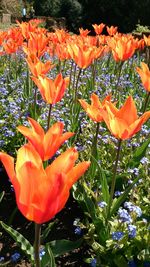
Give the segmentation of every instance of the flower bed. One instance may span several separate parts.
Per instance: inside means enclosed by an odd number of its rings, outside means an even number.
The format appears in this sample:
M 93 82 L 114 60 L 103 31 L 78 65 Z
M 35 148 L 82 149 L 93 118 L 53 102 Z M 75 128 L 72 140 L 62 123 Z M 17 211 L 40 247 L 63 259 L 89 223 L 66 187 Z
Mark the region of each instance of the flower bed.
M 41 21 L 36 19 L 28 22 L 18 23 L 18 27 L 1 32 L 1 56 L 0 69 L 1 73 L 0 100 L 0 149 L 0 158 L 2 162 L 1 183 L 1 228 L 2 244 L 0 264 L 11 266 L 26 266 L 22 264 L 37 266 L 103 266 L 118 267 L 129 266 L 149 266 L 149 191 L 150 179 L 149 156 L 150 152 L 149 147 L 150 140 L 149 119 L 150 72 L 148 59 L 146 51 L 150 43 L 150 37 L 145 36 L 139 40 L 130 35 L 118 33 L 116 27 L 107 27 L 108 35 L 102 35 L 105 24 L 93 25 L 95 36 L 90 36 L 90 31 L 81 29 L 79 35 L 71 34 L 64 30 L 57 29 L 52 33 L 40 26 Z

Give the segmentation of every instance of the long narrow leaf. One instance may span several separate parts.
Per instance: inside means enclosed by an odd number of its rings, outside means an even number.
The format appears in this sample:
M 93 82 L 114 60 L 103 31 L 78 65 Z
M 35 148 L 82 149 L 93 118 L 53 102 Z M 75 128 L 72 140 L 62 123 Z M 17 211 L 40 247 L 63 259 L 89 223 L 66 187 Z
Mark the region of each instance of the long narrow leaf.
M 55 257 L 57 257 L 75 249 L 79 248 L 81 245 L 83 241 L 82 237 L 81 239 L 80 239 L 76 241 L 64 240 L 66 239 L 60 240 L 55 240 L 48 243 L 46 245 L 51 247 L 51 249 Z
M 54 255 L 49 245 L 48 246 L 48 242 L 45 247 L 45 253 L 42 257 L 41 262 L 41 267 L 56 267 Z
M 11 227 L 7 225 L 1 221 L 0 220 L 0 224 L 5 231 L 10 234 L 10 235 L 17 243 L 25 253 L 25 255 L 26 253 L 28 257 L 29 255 L 30 260 L 33 261 L 34 261 L 34 251 L 33 247 L 27 239 L 21 234 L 17 231 L 15 230 Z
M 113 202 L 111 210 L 110 215 L 111 216 L 116 212 L 121 205 L 126 199 L 129 193 L 133 187 L 135 183 L 139 180 L 139 177 L 138 177 L 131 183 L 133 184 L 130 184 L 123 194 L 114 202 Z

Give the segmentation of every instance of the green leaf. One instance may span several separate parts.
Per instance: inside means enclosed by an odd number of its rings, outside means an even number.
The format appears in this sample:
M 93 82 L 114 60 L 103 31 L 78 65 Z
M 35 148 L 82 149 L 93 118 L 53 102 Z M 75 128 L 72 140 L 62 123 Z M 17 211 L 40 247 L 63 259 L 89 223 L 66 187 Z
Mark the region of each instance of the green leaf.
M 108 204 L 109 202 L 109 195 L 110 197 L 109 193 L 109 189 L 106 176 L 104 171 L 101 166 L 96 160 L 97 159 L 94 159 L 97 164 L 98 169 L 100 178 L 100 182 L 102 187 L 102 196 L 104 201 Z
M 138 166 L 140 164 L 140 160 L 144 157 L 148 146 L 150 142 L 150 137 L 148 140 L 144 142 L 141 146 L 137 148 L 133 155 L 133 157 L 131 161 L 129 163 L 128 167 L 133 167 L 133 168 Z
M 124 257 L 121 255 L 115 255 L 114 260 L 115 264 L 119 267 L 128 267 L 128 264 Z
M 66 239 L 60 240 L 55 240 L 48 243 L 46 245 L 51 247 L 51 249 L 55 257 L 57 257 L 75 249 L 79 248 L 81 245 L 83 241 L 82 237 L 81 239 L 80 239 L 76 241 L 64 240 Z
M 49 233 L 52 229 L 52 228 L 54 225 L 54 223 L 55 225 L 57 220 L 53 221 L 55 222 L 50 222 L 46 228 L 46 230 L 45 228 L 41 236 L 42 244 L 44 240 L 45 240 Z
M 5 231 L 10 234 L 10 235 L 17 243 L 26 254 L 28 257 L 29 255 L 30 260 L 33 261 L 34 261 L 34 251 L 33 247 L 27 239 L 21 234 L 17 231 L 15 230 L 11 227 L 7 225 L 1 221 L 0 220 L 0 224 Z
M 4 192 L 4 191 L 0 193 L 0 202 L 1 202 L 3 198 L 5 193 Z
M 127 189 L 126 189 L 122 195 L 120 195 L 120 197 L 116 200 L 115 198 L 112 204 L 110 215 L 110 217 L 116 212 L 121 205 L 126 199 L 130 191 L 133 187 L 135 183 L 139 180 L 139 177 L 138 177 L 134 179 L 132 183 L 132 184 L 129 185 Z
M 50 247 L 49 243 L 47 243 L 44 250 L 45 250 L 45 254 L 42 256 L 41 263 L 41 267 L 50 267 L 48 266 L 52 267 L 56 267 L 55 260 L 53 253 Z

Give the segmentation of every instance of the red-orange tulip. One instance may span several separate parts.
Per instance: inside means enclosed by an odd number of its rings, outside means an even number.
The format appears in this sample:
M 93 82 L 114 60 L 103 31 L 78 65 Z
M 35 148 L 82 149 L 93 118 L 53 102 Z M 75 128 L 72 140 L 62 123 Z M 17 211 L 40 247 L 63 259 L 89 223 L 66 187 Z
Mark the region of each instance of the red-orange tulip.
M 128 59 L 133 56 L 134 53 L 137 47 L 137 43 L 135 41 L 132 36 L 116 36 L 116 34 L 113 38 L 109 39 L 108 40 L 108 44 L 112 50 L 113 58 L 114 56 L 115 61 L 124 61 Z
M 122 106 L 120 110 L 117 109 L 113 104 L 109 102 L 105 104 L 105 110 L 101 110 L 102 115 L 105 122 L 108 128 L 115 137 L 123 140 L 131 138 L 134 135 L 140 130 L 142 126 L 150 117 L 150 111 L 145 112 L 141 117 L 137 117 L 137 111 L 136 107 L 132 98 L 132 96 L 129 96 L 123 106 Z
M 141 65 L 142 69 L 138 67 L 136 69 L 138 73 L 139 74 L 143 85 L 146 91 L 147 90 L 149 93 L 150 91 L 150 71 L 147 64 L 143 62 L 141 62 Z
M 70 44 L 68 44 L 68 51 L 71 57 L 80 68 L 84 69 L 88 67 L 92 63 L 95 58 L 94 49 L 90 46 L 85 46 L 84 44 L 80 43 L 76 44 L 72 43 Z
M 102 102 L 102 104 L 100 101 L 97 95 L 93 93 L 91 96 L 91 104 L 88 104 L 85 100 L 79 99 L 79 101 L 81 105 L 91 119 L 96 122 L 100 122 L 104 120 L 103 119 L 101 112 L 101 109 L 105 109 L 105 105 L 106 101 L 111 101 L 111 97 L 109 96 L 106 97 Z
M 107 31 L 110 36 L 112 36 L 116 34 L 118 29 L 118 27 L 111 26 L 111 27 L 106 26 Z
M 63 134 L 64 125 L 62 122 L 58 122 L 52 125 L 46 133 L 45 133 L 43 129 L 34 119 L 30 118 L 28 118 L 31 128 L 30 128 L 23 126 L 18 126 L 17 128 L 28 140 L 34 147 L 37 152 L 38 152 L 40 156 L 43 161 L 50 159 L 56 152 L 63 143 L 68 139 L 74 135 L 75 134 L 71 132 L 67 132 Z
M 55 65 L 51 63 L 53 62 L 49 61 L 48 61 L 44 63 L 37 57 L 33 54 L 32 56 L 28 56 L 28 58 L 26 60 L 30 69 L 31 72 L 34 76 L 43 75 L 47 74 Z
M 96 34 L 99 35 L 101 34 L 105 26 L 106 25 L 102 23 L 98 25 L 96 24 L 94 24 L 92 25 L 94 29 Z
M 17 157 L 16 165 L 14 168 L 14 158 L 10 156 L 5 153 L 0 153 L 0 159 L 4 165 L 6 169 L 8 175 L 14 187 L 16 198 L 17 205 L 22 214 L 29 220 L 41 224 L 46 222 L 53 218 L 59 211 L 63 209 L 69 196 L 69 191 L 72 186 L 87 169 L 90 163 L 88 162 L 82 162 L 78 164 L 74 167 L 75 162 L 78 157 L 78 153 L 75 148 L 71 148 L 63 153 L 50 165 L 45 169 L 43 167 L 42 161 L 39 155 L 34 148 L 30 144 L 26 144 L 18 150 Z
M 67 87 L 69 83 L 69 77 L 63 78 L 61 73 L 59 74 L 58 74 L 54 81 L 49 78 L 45 76 L 38 76 L 38 78 L 34 77 L 32 77 L 33 80 L 37 86 L 43 98 L 46 102 L 50 104 L 54 104 L 61 100 Z

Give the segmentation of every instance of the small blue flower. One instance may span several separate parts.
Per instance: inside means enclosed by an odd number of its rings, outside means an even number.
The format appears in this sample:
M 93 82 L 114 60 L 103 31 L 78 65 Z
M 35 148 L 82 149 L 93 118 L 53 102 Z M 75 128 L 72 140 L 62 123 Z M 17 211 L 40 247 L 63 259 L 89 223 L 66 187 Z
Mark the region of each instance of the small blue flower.
M 90 265 L 92 267 L 96 267 L 97 260 L 95 258 L 91 260 Z
M 119 218 L 122 222 L 127 222 L 128 223 L 132 222 L 131 216 L 130 215 L 127 210 L 123 209 L 124 208 L 119 208 L 118 212 Z
M 131 267 L 137 267 L 137 266 L 134 260 L 130 260 L 129 262 L 128 260 L 128 266 Z
M 115 232 L 113 232 L 112 235 L 112 239 L 114 240 L 118 240 L 122 239 L 122 238 L 124 235 L 124 233 L 119 231 Z
M 144 267 L 150 267 L 150 261 L 145 261 L 144 263 Z
M 44 256 L 46 252 L 45 253 L 44 249 L 40 249 L 39 255 L 40 259 L 41 260 L 43 256 Z
M 107 203 L 104 201 L 100 201 L 102 202 L 98 202 L 98 206 L 101 208 L 103 208 L 107 206 Z
M 11 255 L 11 261 L 13 262 L 17 262 L 20 258 L 21 257 L 20 253 L 17 253 L 17 252 Z
M 120 191 L 115 191 L 114 195 L 116 196 L 116 197 L 121 195 L 123 193 Z
M 0 258 L 0 262 L 4 261 L 4 257 L 2 255 Z
M 129 233 L 128 232 L 129 238 L 134 238 L 136 235 L 136 226 L 134 225 L 128 225 L 128 229 Z
M 76 233 L 74 234 L 81 235 L 82 234 L 82 230 L 79 226 L 77 227 L 76 227 L 74 231 Z

